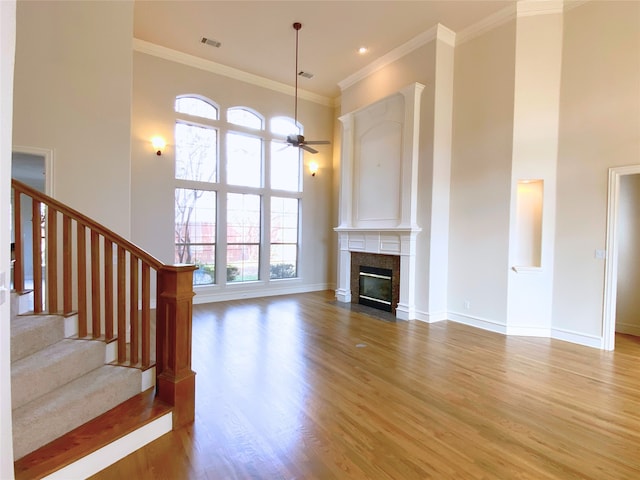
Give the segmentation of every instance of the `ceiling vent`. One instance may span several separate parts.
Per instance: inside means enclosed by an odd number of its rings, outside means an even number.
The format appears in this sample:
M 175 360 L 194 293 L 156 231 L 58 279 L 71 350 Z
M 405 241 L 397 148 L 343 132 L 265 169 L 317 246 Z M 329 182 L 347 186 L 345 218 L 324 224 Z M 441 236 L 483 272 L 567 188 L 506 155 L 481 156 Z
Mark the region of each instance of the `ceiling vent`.
M 299 76 L 304 77 L 310 79 L 314 76 L 312 73 L 303 71 L 300 71 L 298 74 Z
M 221 42 L 217 41 L 213 39 L 205 38 L 207 37 L 202 37 L 201 42 L 201 43 L 218 48 L 221 46 Z

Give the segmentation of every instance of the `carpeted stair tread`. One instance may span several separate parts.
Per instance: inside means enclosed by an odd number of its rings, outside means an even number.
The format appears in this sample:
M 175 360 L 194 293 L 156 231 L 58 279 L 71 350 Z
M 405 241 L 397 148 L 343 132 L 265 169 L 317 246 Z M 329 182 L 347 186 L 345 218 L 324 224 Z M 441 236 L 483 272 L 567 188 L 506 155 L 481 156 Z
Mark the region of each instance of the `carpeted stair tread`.
M 55 315 L 24 315 L 16 316 L 11 322 L 11 362 L 14 362 L 38 351 L 63 339 L 64 337 L 64 317 Z
M 15 409 L 103 365 L 105 358 L 105 344 L 98 341 L 65 339 L 11 364 L 12 392 L 12 408 Z
M 18 459 L 92 419 L 139 393 L 141 386 L 141 372 L 137 369 L 108 365 L 104 365 L 63 386 L 40 397 L 33 401 L 13 410 L 14 458 Z

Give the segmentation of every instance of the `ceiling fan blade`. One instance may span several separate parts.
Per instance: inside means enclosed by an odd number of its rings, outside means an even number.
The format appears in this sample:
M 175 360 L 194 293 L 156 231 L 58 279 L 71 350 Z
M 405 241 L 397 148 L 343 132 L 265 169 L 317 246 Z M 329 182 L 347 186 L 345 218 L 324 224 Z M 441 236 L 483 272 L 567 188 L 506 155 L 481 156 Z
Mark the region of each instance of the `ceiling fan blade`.
M 320 140 L 322 141 L 305 141 L 304 143 L 308 145 L 319 145 L 330 144 L 330 141 L 324 140 Z
M 318 151 L 310 147 L 305 144 L 301 144 L 299 147 L 313 154 L 319 153 L 318 152 Z

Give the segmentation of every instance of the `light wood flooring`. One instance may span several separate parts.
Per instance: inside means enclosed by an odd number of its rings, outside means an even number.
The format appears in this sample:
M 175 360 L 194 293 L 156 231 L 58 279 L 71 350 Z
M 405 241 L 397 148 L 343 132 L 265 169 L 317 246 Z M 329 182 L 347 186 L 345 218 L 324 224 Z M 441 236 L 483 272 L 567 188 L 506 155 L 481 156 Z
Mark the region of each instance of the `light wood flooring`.
M 171 432 L 91 478 L 95 480 L 128 479 L 399 479 L 640 479 L 640 338 L 617 335 L 615 352 L 607 352 L 550 339 L 504 336 L 454 323 L 392 322 L 335 304 L 332 291 L 194 306 L 193 339 L 193 368 L 196 372 L 196 421 L 192 426 Z

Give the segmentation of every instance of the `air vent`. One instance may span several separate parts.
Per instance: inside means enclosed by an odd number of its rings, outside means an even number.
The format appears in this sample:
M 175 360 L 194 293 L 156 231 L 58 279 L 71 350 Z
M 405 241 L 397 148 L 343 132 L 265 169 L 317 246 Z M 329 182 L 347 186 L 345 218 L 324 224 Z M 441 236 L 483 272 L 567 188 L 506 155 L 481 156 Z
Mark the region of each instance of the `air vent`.
M 207 37 L 202 37 L 201 42 L 201 43 L 212 46 L 218 48 L 221 46 L 221 42 L 217 41 L 213 39 L 205 38 Z
M 298 74 L 298 75 L 309 79 L 313 77 L 314 75 L 312 73 L 303 71 L 300 71 Z

